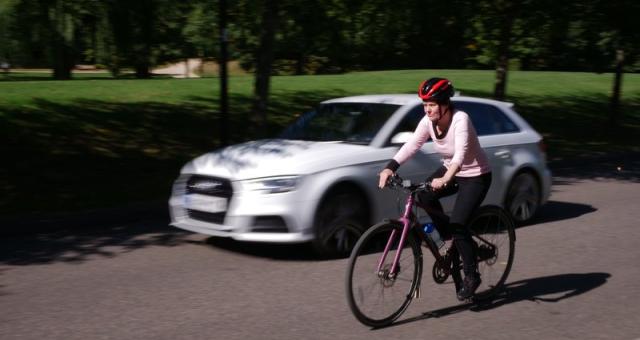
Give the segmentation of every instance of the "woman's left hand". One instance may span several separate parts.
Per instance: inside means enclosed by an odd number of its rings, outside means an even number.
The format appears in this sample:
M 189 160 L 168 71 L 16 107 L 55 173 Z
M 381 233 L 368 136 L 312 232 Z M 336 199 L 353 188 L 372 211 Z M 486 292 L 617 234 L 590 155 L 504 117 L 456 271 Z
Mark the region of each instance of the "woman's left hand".
M 431 187 L 435 190 L 440 190 L 446 187 L 447 185 L 447 181 L 443 178 L 433 178 L 431 182 Z

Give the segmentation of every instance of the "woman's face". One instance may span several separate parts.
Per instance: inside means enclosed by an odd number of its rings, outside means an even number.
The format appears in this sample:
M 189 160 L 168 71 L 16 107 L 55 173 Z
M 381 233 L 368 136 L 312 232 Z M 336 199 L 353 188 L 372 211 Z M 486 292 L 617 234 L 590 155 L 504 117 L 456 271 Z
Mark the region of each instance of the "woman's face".
M 446 110 L 446 106 L 440 105 L 439 105 L 434 101 L 425 101 L 427 102 L 423 102 L 423 106 L 424 110 L 425 113 L 432 122 L 437 122 L 443 116 L 443 112 L 440 112 Z

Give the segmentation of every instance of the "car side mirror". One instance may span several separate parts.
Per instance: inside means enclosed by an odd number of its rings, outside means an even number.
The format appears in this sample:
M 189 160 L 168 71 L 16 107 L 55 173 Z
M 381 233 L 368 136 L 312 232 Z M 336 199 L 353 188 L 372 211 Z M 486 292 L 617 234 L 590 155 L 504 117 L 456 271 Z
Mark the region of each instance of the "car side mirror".
M 404 131 L 406 132 L 400 132 L 394 135 L 391 140 L 391 144 L 395 145 L 399 144 L 403 144 L 410 140 L 413 135 L 413 132 L 408 132 Z

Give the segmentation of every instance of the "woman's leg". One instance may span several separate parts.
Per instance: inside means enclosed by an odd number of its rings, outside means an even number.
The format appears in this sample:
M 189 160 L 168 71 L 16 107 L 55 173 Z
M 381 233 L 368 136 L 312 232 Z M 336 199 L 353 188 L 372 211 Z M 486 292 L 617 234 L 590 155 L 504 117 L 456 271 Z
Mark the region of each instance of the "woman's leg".
M 452 231 L 454 243 L 462 259 L 465 278 L 463 288 L 458 293 L 458 298 L 465 299 L 471 296 L 481 281 L 477 272 L 477 262 L 474 243 L 467 225 L 468 220 L 473 212 L 481 203 L 485 197 L 491 182 L 491 173 L 469 178 L 459 177 L 457 179 L 459 188 L 453 212 L 450 221 L 450 227 Z
M 452 195 L 457 192 L 457 186 L 454 178 L 453 183 L 446 188 L 437 192 L 431 191 L 423 191 L 418 194 L 418 201 L 428 209 L 424 209 L 430 217 L 442 236 L 446 238 L 451 234 L 449 231 L 449 217 L 445 214 L 442 206 L 439 200 L 440 198 Z M 444 166 L 442 166 L 432 173 L 425 181 L 430 181 L 434 178 L 438 178 L 443 176 L 447 170 Z

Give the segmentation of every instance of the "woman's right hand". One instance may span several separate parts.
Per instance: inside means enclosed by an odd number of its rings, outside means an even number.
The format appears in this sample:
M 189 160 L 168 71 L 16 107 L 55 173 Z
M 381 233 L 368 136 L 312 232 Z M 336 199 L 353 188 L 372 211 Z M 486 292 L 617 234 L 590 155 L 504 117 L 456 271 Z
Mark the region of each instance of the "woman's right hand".
M 379 175 L 379 188 L 381 189 L 385 187 L 389 177 L 393 176 L 393 171 L 385 168 L 385 169 L 380 172 Z

